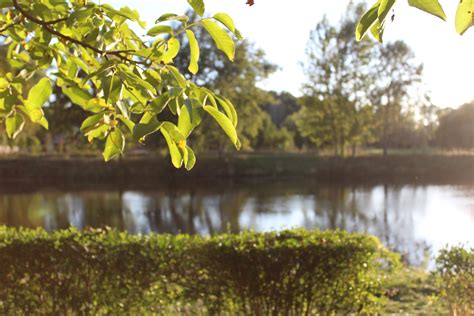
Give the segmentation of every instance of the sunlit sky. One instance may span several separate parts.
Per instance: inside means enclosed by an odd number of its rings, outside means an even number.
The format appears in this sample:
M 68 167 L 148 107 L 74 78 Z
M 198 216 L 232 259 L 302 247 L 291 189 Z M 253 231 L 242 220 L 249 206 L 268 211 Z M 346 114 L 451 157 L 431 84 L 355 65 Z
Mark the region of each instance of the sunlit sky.
M 268 60 L 278 65 L 281 69 L 260 85 L 266 89 L 280 91 L 286 90 L 297 96 L 301 95 L 300 88 L 305 79 L 299 63 L 305 60 L 305 48 L 309 37 L 309 33 L 324 14 L 336 23 L 344 13 L 348 0 L 319 1 L 311 0 L 255 0 L 255 5 L 251 7 L 245 5 L 246 0 L 205 0 L 207 14 L 225 12 L 230 14 L 243 35 L 265 51 Z M 434 104 L 441 107 L 456 107 L 474 99 L 474 27 L 461 37 L 456 33 L 454 27 L 454 17 L 458 1 L 441 0 L 448 17 L 447 23 L 408 6 L 406 1 L 399 1 L 395 8 L 395 21 L 386 26 L 385 41 L 403 39 L 412 47 L 418 60 L 425 64 L 424 81 L 430 93 Z M 147 21 L 149 28 L 153 25 L 155 19 L 163 13 L 184 13 L 188 6 L 186 0 L 143 0 L 139 1 L 111 0 L 103 0 L 117 7 L 126 5 L 139 11 L 143 20 Z

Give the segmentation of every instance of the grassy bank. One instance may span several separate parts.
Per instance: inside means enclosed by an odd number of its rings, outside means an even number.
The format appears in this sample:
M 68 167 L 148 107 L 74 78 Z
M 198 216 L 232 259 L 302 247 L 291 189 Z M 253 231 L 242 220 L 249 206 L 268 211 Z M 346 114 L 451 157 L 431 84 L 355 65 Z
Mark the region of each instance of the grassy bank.
M 201 179 L 222 179 L 227 178 L 238 179 L 259 177 L 300 178 L 312 179 L 323 182 L 372 183 L 474 183 L 474 155 L 395 155 L 386 157 L 378 156 L 365 156 L 353 158 L 339 159 L 303 154 L 243 154 L 225 158 L 220 158 L 202 155 L 194 169 L 190 172 L 174 169 L 166 158 L 145 156 L 131 157 L 106 163 L 96 158 L 30 157 L 0 158 L 0 183 L 22 182 L 47 184 L 52 183 L 155 183 L 164 181 L 184 179 L 188 180 Z

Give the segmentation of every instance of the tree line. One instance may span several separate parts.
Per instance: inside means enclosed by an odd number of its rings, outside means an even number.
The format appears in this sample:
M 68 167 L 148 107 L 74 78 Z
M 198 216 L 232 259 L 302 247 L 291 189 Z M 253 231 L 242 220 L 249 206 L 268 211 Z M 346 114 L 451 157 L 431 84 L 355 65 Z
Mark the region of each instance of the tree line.
M 200 49 L 199 72 L 191 72 L 188 66 L 192 63 L 188 38 L 184 32 L 177 38 L 181 44 L 181 50 L 174 59 L 174 64 L 186 78 L 231 100 L 239 114 L 237 131 L 244 150 L 262 150 L 283 151 L 331 149 L 335 156 L 355 155 L 358 148 L 367 147 L 381 148 L 386 155 L 389 148 L 416 148 L 432 146 L 474 148 L 474 102 L 463 106 L 456 110 L 442 109 L 433 105 L 423 87 L 423 65 L 417 62 L 411 48 L 402 41 L 379 44 L 369 40 L 358 41 L 353 35 L 365 8 L 363 4 L 348 4 L 347 12 L 337 23 L 333 23 L 325 17 L 320 20 L 310 34 L 302 67 L 306 80 L 301 88 L 302 95 L 297 97 L 287 92 L 264 91 L 257 84 L 277 71 L 278 67 L 267 60 L 263 51 L 247 40 L 241 41 L 236 47 L 234 60 L 230 61 L 214 44 L 213 38 L 202 28 L 194 30 Z M 58 86 L 54 86 L 49 104 L 45 109 L 45 115 L 51 122 L 49 132 L 30 124 L 14 143 L 22 147 L 63 151 L 90 147 L 78 128 L 88 115 L 80 108 L 74 107 Z M 222 154 L 231 150 L 232 146 L 212 117 L 202 117 L 201 127 L 190 135 L 188 142 L 196 151 L 214 151 Z M 160 148 L 167 145 L 161 137 L 148 137 L 146 148 Z M 10 66 L 5 62 L 6 50 L 1 49 L 0 67 L 5 73 Z M 11 144 L 3 132 L 0 145 Z M 161 120 L 172 120 L 172 113 L 165 113 Z M 195 13 L 189 12 L 191 22 L 199 18 Z

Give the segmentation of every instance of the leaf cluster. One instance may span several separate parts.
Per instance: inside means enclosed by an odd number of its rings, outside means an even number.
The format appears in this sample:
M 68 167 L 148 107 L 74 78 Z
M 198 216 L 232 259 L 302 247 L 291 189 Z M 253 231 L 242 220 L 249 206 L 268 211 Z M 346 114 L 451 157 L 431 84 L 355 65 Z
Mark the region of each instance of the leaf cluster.
M 374 38 L 380 42 L 383 40 L 383 35 L 387 19 L 397 0 L 378 0 L 361 18 L 356 30 L 356 39 L 360 40 L 366 36 L 366 34 L 370 32 Z M 455 24 L 456 30 L 459 34 L 463 35 L 470 27 L 474 25 L 474 0 L 461 0 L 458 5 L 458 6 L 455 18 Z M 442 6 L 438 0 L 408 0 L 409 5 L 446 21 L 446 15 Z
M 49 104 L 54 85 L 59 87 L 75 106 L 79 107 L 89 115 L 79 128 L 91 143 L 97 140 L 105 142 L 103 154 L 106 161 L 122 155 L 126 145 L 126 134 L 130 134 L 135 141 L 142 143 L 152 134 L 159 132 L 167 142 L 173 165 L 178 168 L 192 169 L 197 159 L 187 143 L 188 137 L 200 123 L 203 116 L 208 115 L 214 119 L 236 147 L 241 148 L 236 130 L 238 119 L 233 105 L 229 100 L 186 79 L 173 63 L 181 48 L 179 34 L 185 34 L 189 42 L 190 61 L 188 68 L 191 73 L 198 73 L 200 52 L 198 40 L 193 30 L 202 27 L 212 38 L 218 49 L 224 53 L 229 60 L 233 60 L 235 53 L 235 40 L 242 38 L 231 17 L 222 12 L 208 18 L 202 17 L 190 24 L 187 15 L 164 14 L 156 20 L 156 25 L 148 29 L 146 39 L 136 34 L 130 25 L 134 23 L 145 29 L 145 23 L 141 21 L 138 12 L 127 7 L 116 9 L 109 5 L 77 0 L 1 0 L 0 35 L 4 37 L 1 44 L 8 48 L 7 59 L 13 71 L 0 75 L 0 122 L 4 123 L 8 137 L 16 138 L 27 122 L 37 123 L 47 129 L 48 123 L 44 110 Z M 204 4 L 202 0 L 188 1 L 197 14 L 204 15 Z M 39 73 L 48 74 L 29 88 L 27 84 Z

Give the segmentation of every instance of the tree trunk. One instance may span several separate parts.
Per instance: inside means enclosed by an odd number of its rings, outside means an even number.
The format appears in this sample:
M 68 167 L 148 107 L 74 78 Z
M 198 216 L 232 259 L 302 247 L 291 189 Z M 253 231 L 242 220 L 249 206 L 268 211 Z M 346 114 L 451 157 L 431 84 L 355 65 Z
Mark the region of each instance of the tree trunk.
M 352 157 L 354 158 L 356 155 L 356 147 L 357 149 L 356 144 L 353 144 L 352 147 Z
M 389 105 L 388 103 L 385 107 L 384 113 L 383 130 L 382 141 L 383 151 L 383 155 L 385 158 L 388 154 L 388 134 L 389 114 Z

